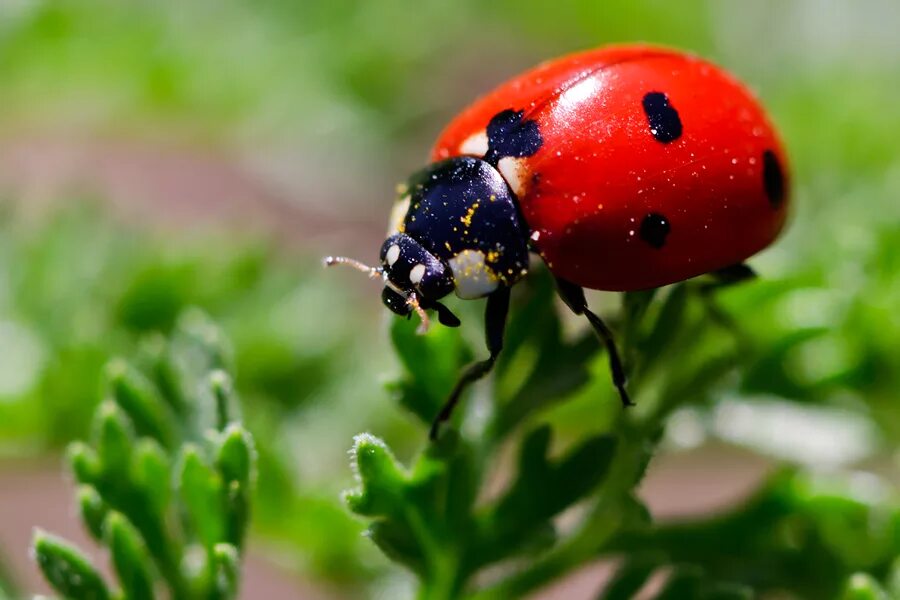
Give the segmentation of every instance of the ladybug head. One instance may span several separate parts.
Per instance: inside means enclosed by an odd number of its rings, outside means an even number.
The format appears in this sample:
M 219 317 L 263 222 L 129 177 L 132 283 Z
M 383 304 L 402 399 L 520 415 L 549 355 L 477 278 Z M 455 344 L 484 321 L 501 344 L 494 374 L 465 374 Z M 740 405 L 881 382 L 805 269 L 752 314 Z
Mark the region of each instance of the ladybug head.
M 440 323 L 453 327 L 460 325 L 458 318 L 438 300 L 453 291 L 455 285 L 450 269 L 414 239 L 399 232 L 387 238 L 383 244 L 380 252 L 381 270 L 386 285 L 382 293 L 382 302 L 393 312 L 402 316 L 410 315 L 414 310 L 433 309 L 437 311 Z
M 454 283 L 450 269 L 415 240 L 407 235 L 399 233 L 387 238 L 383 244 L 380 253 L 382 269 L 388 281 L 407 294 L 416 293 L 420 300 L 438 300 L 454 290 Z
M 382 301 L 395 315 L 410 316 L 415 311 L 423 321 L 419 331 L 426 331 L 429 321 L 425 310 L 435 310 L 441 323 L 446 326 L 457 327 L 461 322 L 448 308 L 437 301 L 453 291 L 455 284 L 450 268 L 425 249 L 421 244 L 405 234 L 395 234 L 387 238 L 382 246 L 380 254 L 381 267 L 369 267 L 355 260 L 342 257 L 326 257 L 325 265 L 344 264 L 367 273 L 372 277 L 381 278 L 385 284 L 382 294 Z

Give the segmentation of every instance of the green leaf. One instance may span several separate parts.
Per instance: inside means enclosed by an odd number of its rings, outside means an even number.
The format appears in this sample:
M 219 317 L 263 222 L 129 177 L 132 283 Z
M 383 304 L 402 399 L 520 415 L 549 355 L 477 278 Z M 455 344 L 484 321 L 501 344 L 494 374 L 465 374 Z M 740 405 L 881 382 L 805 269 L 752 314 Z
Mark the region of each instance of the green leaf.
M 249 489 L 255 477 L 254 467 L 256 460 L 256 454 L 253 439 L 249 432 L 241 426 L 236 424 L 231 424 L 224 431 L 216 455 L 215 461 L 224 481 L 229 482 L 234 481 Z
M 252 436 L 238 424 L 230 424 L 224 432 L 215 459 L 216 466 L 223 481 L 226 493 L 226 513 L 227 529 L 226 538 L 233 546 L 241 548 L 249 519 L 251 497 L 255 476 L 256 453 Z
M 665 353 L 677 336 L 684 321 L 684 317 L 688 307 L 689 291 L 685 284 L 678 284 L 670 289 L 658 312 L 650 332 L 638 346 L 641 355 L 640 368 L 642 373 L 646 373 L 657 366 L 657 362 Z
M 219 328 L 209 316 L 199 309 L 189 309 L 179 317 L 173 342 L 176 347 L 176 355 L 182 363 L 182 367 L 185 371 L 204 375 L 217 369 L 229 370 L 233 362 L 233 349 Z
M 138 435 L 151 437 L 167 448 L 172 448 L 176 437 L 174 418 L 169 408 L 149 381 L 122 360 L 113 360 L 107 365 L 106 374 L 111 395 L 115 401 L 129 417 Z
M 700 570 L 693 566 L 676 567 L 670 575 L 662 589 L 655 597 L 656 600 L 690 600 L 701 597 L 701 590 L 702 582 Z
M 209 384 L 212 391 L 216 407 L 216 423 L 218 431 L 223 431 L 229 423 L 236 420 L 237 402 L 231 379 L 225 371 L 221 370 L 216 370 L 209 375 Z
M 841 596 L 841 600 L 889 600 L 888 594 L 881 586 L 871 575 L 864 573 L 854 573 L 848 580 Z
M 95 416 L 94 433 L 100 464 L 105 476 L 118 478 L 121 485 L 128 480 L 130 473 L 130 459 L 134 441 L 134 434 L 127 418 L 116 404 L 109 402 L 104 402 L 99 407 Z
M 167 347 L 178 349 L 164 355 L 178 358 L 169 363 L 180 379 L 172 384 L 188 392 L 183 411 L 173 411 L 174 403 L 162 397 L 150 381 L 124 362 L 114 362 L 107 368 L 108 397 L 95 409 L 91 445 L 76 441 L 68 448 L 68 459 L 79 483 L 77 498 L 80 515 L 90 533 L 108 548 L 123 589 L 114 597 L 139 600 L 152 598 L 164 584 L 172 598 L 236 598 L 238 589 L 239 549 L 250 519 L 250 500 L 256 477 L 257 456 L 252 436 L 235 420 L 239 415 L 226 373 L 209 373 L 223 357 L 226 345 L 209 321 L 195 313 L 171 347 L 157 337 L 150 363 Z M 36 552 L 49 579 L 57 586 L 85 587 L 87 595 L 73 593 L 72 598 L 109 596 L 105 587 L 92 595 L 92 581 L 86 574 L 91 566 L 78 552 L 43 534 L 36 535 Z M 174 469 L 171 454 L 159 440 L 175 447 L 182 437 L 199 441 L 182 445 Z M 217 402 L 220 424 L 231 421 L 223 430 L 213 430 Z M 53 545 L 55 553 L 37 552 Z
M 222 600 L 231 600 L 237 598 L 239 590 L 240 572 L 240 556 L 237 548 L 232 545 L 220 542 L 213 547 L 213 562 L 215 574 L 216 597 Z
M 900 554 L 894 560 L 890 567 L 887 579 L 887 586 L 889 594 L 894 598 L 900 598 Z
M 33 539 L 34 555 L 40 569 L 53 588 L 64 597 L 82 600 L 105 600 L 110 598 L 110 594 L 98 571 L 78 549 L 64 541 L 41 530 L 36 530 Z
M 710 586 L 701 594 L 702 600 L 752 600 L 756 596 L 751 588 L 744 585 L 720 583 Z
M 351 451 L 351 462 L 360 485 L 358 489 L 345 492 L 344 498 L 350 509 L 358 514 L 370 516 L 389 515 L 401 510 L 404 504 L 404 486 L 407 480 L 407 476 L 386 445 L 378 438 L 369 434 L 359 434 L 354 439 L 354 444 Z
M 188 411 L 189 401 L 186 397 L 183 378 L 172 356 L 170 346 L 165 337 L 157 333 L 146 339 L 142 348 L 148 366 L 147 370 L 150 378 L 158 390 L 160 395 L 176 415 L 183 417 Z
M 67 461 L 77 481 L 86 484 L 93 484 L 100 476 L 102 470 L 100 460 L 95 451 L 86 444 L 79 441 L 70 443 L 67 449 Z
M 95 488 L 89 485 L 82 485 L 78 487 L 77 496 L 79 513 L 86 528 L 95 540 L 101 540 L 103 537 L 103 531 L 104 521 L 107 515 L 108 510 L 107 506 Z
M 404 523 L 400 523 L 387 519 L 375 521 L 366 532 L 366 536 L 390 559 L 405 566 L 421 577 L 425 577 L 427 571 L 425 551 L 408 526 Z
M 210 552 L 215 544 L 224 541 L 226 525 L 224 516 L 222 480 L 218 473 L 206 463 L 199 448 L 192 444 L 183 445 L 179 466 L 178 475 L 180 496 L 185 506 L 189 520 L 194 527 L 200 540 Z
M 622 348 L 630 348 L 634 346 L 637 333 L 650 306 L 659 289 L 657 288 L 650 288 L 652 289 L 624 293 L 622 300 L 623 309 Z
M 472 448 L 454 431 L 448 431 L 438 442 L 429 444 L 412 469 L 407 486 L 407 497 L 410 502 L 416 504 L 419 511 L 433 521 L 441 523 L 443 527 L 462 531 L 469 527 L 471 509 L 478 492 L 478 470 Z
M 615 440 L 610 436 L 602 435 L 587 439 L 557 461 L 550 460 L 548 454 L 552 432 L 547 424 L 532 431 L 523 442 L 520 452 L 518 477 L 504 497 L 498 504 L 496 511 L 498 518 L 509 519 L 512 526 L 517 522 L 524 523 L 550 518 L 585 495 L 604 478 L 614 454 Z
M 497 367 L 496 409 L 488 429 L 488 437 L 500 440 L 530 415 L 566 399 L 590 381 L 591 364 L 601 346 L 592 332 L 587 332 L 571 341 L 564 336 L 560 315 L 553 305 L 555 286 L 549 274 L 543 269 L 530 279 L 523 305 L 515 307 L 510 320 L 505 348 Z
M 134 451 L 133 458 L 132 477 L 134 485 L 142 491 L 152 502 L 152 508 L 157 515 L 162 515 L 171 498 L 171 467 L 168 456 L 160 445 L 152 439 L 144 438 L 137 442 Z
M 625 560 L 624 564 L 620 567 L 599 596 L 597 600 L 629 600 L 635 597 L 638 591 L 642 588 L 653 573 L 661 564 L 659 558 L 633 557 Z
M 472 359 L 471 351 L 457 330 L 445 327 L 433 327 L 425 336 L 416 333 L 417 325 L 413 320 L 394 319 L 391 328 L 391 337 L 403 370 L 401 377 L 389 385 L 389 389 L 398 395 L 400 405 L 409 410 L 424 422 L 430 424 L 444 402 L 456 381 L 464 364 Z
M 581 499 L 600 483 L 608 471 L 615 452 L 616 443 L 613 437 L 604 435 L 588 438 L 557 460 L 550 459 L 548 455 L 553 430 L 547 425 L 543 425 L 530 432 L 521 445 L 516 478 L 496 504 L 479 516 L 479 543 L 477 564 L 488 564 L 522 549 L 538 534 L 545 531 L 550 519 Z
M 152 560 L 140 535 L 131 523 L 120 513 L 112 511 L 106 519 L 105 532 L 106 543 L 110 550 L 112 560 L 117 576 L 127 600 L 153 600 L 154 577 L 152 569 Z

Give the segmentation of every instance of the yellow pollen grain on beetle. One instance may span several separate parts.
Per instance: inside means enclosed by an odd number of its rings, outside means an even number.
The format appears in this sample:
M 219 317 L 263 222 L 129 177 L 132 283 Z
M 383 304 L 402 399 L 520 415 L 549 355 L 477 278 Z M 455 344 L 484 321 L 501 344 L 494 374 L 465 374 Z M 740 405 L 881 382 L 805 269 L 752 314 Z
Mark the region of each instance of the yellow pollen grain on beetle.
M 479 206 L 479 202 L 477 200 L 467 211 L 465 216 L 460 217 L 460 221 L 467 227 L 470 227 L 472 219 Z

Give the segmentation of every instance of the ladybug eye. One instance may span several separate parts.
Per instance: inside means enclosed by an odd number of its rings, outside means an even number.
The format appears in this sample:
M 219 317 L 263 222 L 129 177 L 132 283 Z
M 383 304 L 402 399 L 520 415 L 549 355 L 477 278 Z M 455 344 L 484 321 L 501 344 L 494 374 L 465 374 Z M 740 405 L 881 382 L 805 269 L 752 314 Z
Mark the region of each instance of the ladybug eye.
M 406 298 L 389 287 L 385 287 L 383 290 L 381 295 L 383 304 L 393 312 L 401 316 L 406 316 L 411 314 L 413 310 L 412 306 L 408 303 Z

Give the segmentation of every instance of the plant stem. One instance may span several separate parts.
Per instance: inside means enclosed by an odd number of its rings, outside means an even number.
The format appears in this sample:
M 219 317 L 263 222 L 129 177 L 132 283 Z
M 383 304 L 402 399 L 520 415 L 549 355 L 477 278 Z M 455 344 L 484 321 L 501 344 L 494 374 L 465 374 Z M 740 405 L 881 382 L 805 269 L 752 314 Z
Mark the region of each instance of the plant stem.
M 579 531 L 530 567 L 474 594 L 473 599 L 483 600 L 501 598 L 520 598 L 595 557 L 614 536 L 627 519 L 626 500 L 642 467 L 643 455 L 644 430 L 629 424 L 622 418 L 620 428 L 619 444 L 616 457 L 612 463 L 612 469 L 592 510 L 586 518 Z
M 459 561 L 454 548 L 443 543 L 433 535 L 426 521 L 419 511 L 406 509 L 406 519 L 422 544 L 424 553 L 427 559 L 429 577 L 424 580 L 418 595 L 421 600 L 450 600 L 456 596 L 460 585 Z

